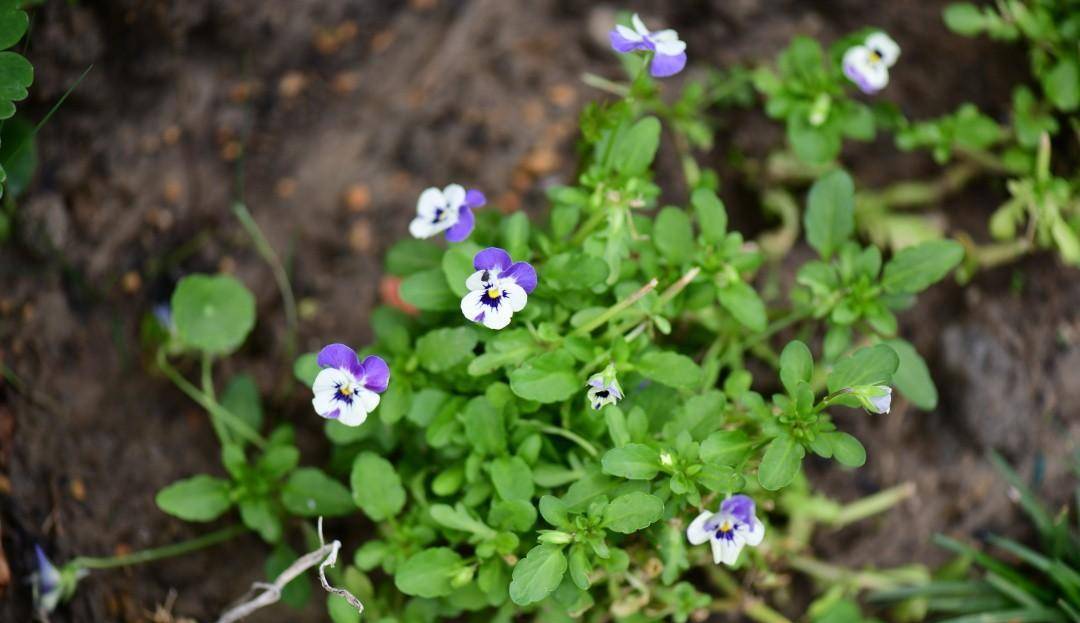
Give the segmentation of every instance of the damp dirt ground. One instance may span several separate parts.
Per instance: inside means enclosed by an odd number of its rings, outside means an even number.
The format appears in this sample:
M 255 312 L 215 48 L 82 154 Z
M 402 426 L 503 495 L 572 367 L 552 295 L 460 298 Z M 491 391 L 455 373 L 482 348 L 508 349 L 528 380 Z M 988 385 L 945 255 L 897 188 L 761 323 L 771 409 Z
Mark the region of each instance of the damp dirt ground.
M 34 10 L 28 54 L 37 72 L 30 99 L 19 108 L 37 120 L 89 65 L 94 67 L 38 138 L 38 174 L 19 202 L 14 238 L 0 248 L 0 361 L 9 373 L 0 389 L 0 527 L 6 568 L 0 564 L 0 622 L 30 621 L 27 577 L 36 541 L 56 559 L 136 550 L 190 537 L 207 529 L 166 517 L 152 503 L 156 490 L 180 477 L 219 468 L 213 431 L 194 405 L 152 369 L 139 346 L 139 321 L 188 272 L 226 270 L 239 276 L 258 297 L 258 325 L 242 352 L 220 366 L 220 379 L 249 370 L 265 393 L 279 396 L 267 407 L 270 417 L 297 422 L 306 462 L 327 450 L 299 392 L 279 392 L 285 347 L 284 317 L 272 276 L 231 213 L 231 203 L 241 196 L 287 263 L 304 310 L 299 346 L 307 351 L 332 340 L 362 344 L 371 337 L 365 318 L 378 300 L 382 253 L 405 232 L 419 189 L 455 179 L 483 188 L 499 209 L 543 213 L 543 187 L 573 179 L 577 114 L 597 94 L 579 79 L 585 70 L 618 79 L 619 67 L 603 42 L 615 8 L 638 10 L 648 22 L 677 28 L 691 46 L 690 78 L 708 66 L 771 60 L 795 33 L 830 41 L 867 24 L 885 27 L 903 46 L 903 58 L 887 94 L 911 118 L 942 114 L 969 100 L 1003 121 L 1012 84 L 1026 78 L 1022 49 L 949 35 L 940 21 L 941 2 L 733 0 L 603 3 L 544 0 L 449 1 L 121 0 L 79 3 L 50 0 Z M 1051 500 L 1064 501 L 1071 489 L 1067 466 L 1080 431 L 1080 279 L 1050 256 L 1040 256 L 981 274 L 968 288 L 939 284 L 902 317 L 902 333 L 926 355 L 941 392 L 940 407 L 927 414 L 898 401 L 886 417 L 841 416 L 868 448 L 869 464 L 856 472 L 810 466 L 810 477 L 829 494 L 846 501 L 902 482 L 914 482 L 916 494 L 885 515 L 815 540 L 818 557 L 853 566 L 943 562 L 946 556 L 929 542 L 936 531 L 973 539 L 989 531 L 1025 536 L 1024 525 L 984 453 L 996 447 Z M 63 622 L 210 620 L 263 574 L 266 547 L 247 536 L 207 552 L 132 569 L 94 574 L 51 620 Z M 935 165 L 923 155 L 901 155 L 883 138 L 848 152 L 844 163 L 867 187 L 934 174 Z M 783 140 L 783 132 L 755 111 L 723 116 L 714 154 L 702 156 L 723 170 L 724 155 L 736 150 L 758 157 Z M 1005 192 L 999 180 L 981 179 L 937 210 L 949 229 L 979 230 Z M 757 205 L 726 184 L 722 193 L 735 223 L 761 223 Z M 685 196 L 673 153 L 661 152 L 658 179 L 673 203 Z M 302 612 L 270 609 L 252 621 L 324 621 L 326 615 L 314 606 Z M 364 526 L 337 525 L 350 538 Z

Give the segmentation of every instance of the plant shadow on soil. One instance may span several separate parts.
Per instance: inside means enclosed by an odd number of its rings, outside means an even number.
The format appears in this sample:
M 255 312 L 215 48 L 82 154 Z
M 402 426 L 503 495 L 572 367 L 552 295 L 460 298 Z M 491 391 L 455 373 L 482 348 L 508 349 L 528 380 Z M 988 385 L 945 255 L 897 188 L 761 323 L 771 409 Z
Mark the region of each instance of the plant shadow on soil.
M 408 3 L 257 0 L 77 4 L 51 0 L 35 11 L 29 54 L 37 79 L 24 110 L 36 120 L 91 62 L 95 67 L 39 138 L 39 173 L 19 205 L 16 238 L 0 251 L 0 359 L 21 381 L 0 386 L 0 507 L 4 550 L 13 575 L 0 600 L 0 621 L 30 621 L 28 575 L 35 541 L 57 560 L 157 546 L 209 530 L 170 518 L 154 507 L 154 492 L 180 477 L 220 469 L 214 437 L 203 413 L 151 369 L 139 347 L 139 320 L 185 272 L 231 270 L 255 291 L 259 322 L 243 351 L 220 366 L 219 383 L 240 371 L 252 371 L 265 395 L 288 395 L 267 405 L 269 417 L 296 423 L 306 464 L 327 451 L 303 388 L 283 391 L 284 317 L 271 275 L 231 215 L 238 156 L 243 155 L 244 199 L 290 266 L 297 296 L 314 304 L 301 325 L 301 349 L 312 350 L 331 340 L 361 345 L 371 338 L 365 318 L 377 300 L 381 256 L 391 242 L 403 236 L 419 189 L 456 180 L 485 189 L 497 209 L 542 213 L 544 186 L 572 180 L 577 112 L 596 96 L 578 80 L 584 70 L 618 78 L 617 64 L 602 42 L 615 8 L 639 10 L 650 23 L 675 26 L 690 44 L 691 68 L 772 59 L 795 33 L 830 41 L 867 23 L 887 29 L 905 48 L 886 95 L 914 118 L 943 114 L 969 99 L 1001 119 L 1013 83 L 1026 77 L 1020 49 L 950 35 L 939 20 L 943 2 L 728 0 L 610 4 L 548 0 L 412 0 Z M 1080 279 L 1049 256 L 983 274 L 968 288 L 938 285 L 902 318 L 902 331 L 928 358 L 943 399 L 934 413 L 921 413 L 899 401 L 889 416 L 839 416 L 868 447 L 868 465 L 854 472 L 812 463 L 808 472 L 818 487 L 844 501 L 908 480 L 919 492 L 886 515 L 816 539 L 818 556 L 852 566 L 942 562 L 946 556 L 929 542 L 936 531 L 972 539 L 989 530 L 1024 537 L 1024 525 L 983 453 L 997 447 L 1055 503 L 1067 499 L 1067 463 L 1080 426 Z M 262 576 L 267 548 L 253 536 L 211 550 L 158 564 L 94 574 L 52 619 L 59 622 L 141 621 L 176 588 L 175 615 L 210 620 Z M 935 166 L 921 155 L 900 155 L 885 138 L 847 151 L 844 163 L 865 186 L 932 174 Z M 759 111 L 725 117 L 716 153 L 738 149 L 759 157 L 784 137 Z M 985 237 L 984 222 L 1005 191 L 998 182 L 982 180 L 941 208 L 949 225 Z M 251 621 L 323 621 L 320 598 L 301 613 L 271 607 Z M 662 153 L 657 178 L 677 203 L 684 193 L 673 153 Z M 726 184 L 723 193 L 735 224 L 762 221 Z M 327 526 L 351 551 L 368 527 L 338 521 Z

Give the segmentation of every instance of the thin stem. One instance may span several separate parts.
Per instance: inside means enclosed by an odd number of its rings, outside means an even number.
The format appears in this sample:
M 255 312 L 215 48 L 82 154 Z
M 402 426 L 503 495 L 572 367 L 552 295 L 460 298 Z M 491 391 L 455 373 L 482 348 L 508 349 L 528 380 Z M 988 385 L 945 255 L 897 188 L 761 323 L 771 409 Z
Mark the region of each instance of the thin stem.
M 282 297 L 286 319 L 286 358 L 289 362 L 295 357 L 298 326 L 298 316 L 295 298 L 287 272 L 280 258 L 263 233 L 244 203 L 238 201 L 233 204 L 233 211 L 243 227 L 251 238 L 258 253 L 270 267 L 280 293 Z
M 658 286 L 658 279 L 652 278 L 648 283 L 625 299 L 617 303 L 591 321 L 577 328 L 571 335 L 584 335 L 601 326 L 620 313 L 634 304 L 639 300 Z
M 36 126 L 31 133 L 23 138 L 22 140 L 11 153 L 5 163 L 11 162 L 34 137 L 59 109 L 70 95 L 78 86 L 95 65 L 90 64 L 68 89 L 63 94 Z
M 652 308 L 653 311 L 661 310 L 666 304 L 688 286 L 701 271 L 700 267 L 693 267 L 678 280 L 663 291 Z M 629 319 L 616 327 L 615 334 L 622 334 L 631 329 L 639 326 L 639 319 L 637 317 Z M 640 315 L 648 316 L 649 312 L 642 312 Z M 628 336 L 626 340 L 631 342 L 632 338 Z
M 585 239 L 602 224 L 608 216 L 608 210 L 604 205 L 596 212 L 595 212 L 583 223 L 570 241 L 571 246 L 577 247 L 584 243 Z
M 85 569 L 106 569 L 136 565 L 185 554 L 215 545 L 247 532 L 247 527 L 237 524 L 193 539 L 160 547 L 118 556 L 108 557 L 76 557 L 66 564 L 75 567 Z
M 157 363 L 164 374 L 180 389 L 209 413 L 213 422 L 215 418 L 220 418 L 240 436 L 260 448 L 264 448 L 267 442 L 264 438 L 241 418 L 219 404 L 190 382 L 168 363 L 164 350 L 158 350 Z
M 748 599 L 742 611 L 750 618 L 759 623 L 791 623 L 790 620 L 761 601 L 757 599 Z
M 913 495 L 916 490 L 914 483 L 906 482 L 843 506 L 835 517 L 828 522 L 831 527 L 840 528 L 885 511 Z
M 772 323 L 761 333 L 744 343 L 744 347 L 748 349 L 758 344 L 767 340 L 774 335 L 792 325 L 804 320 L 807 316 L 806 312 L 796 311 L 792 311 Z
M 539 428 L 540 432 L 560 436 L 574 442 L 594 458 L 599 457 L 599 452 L 593 445 L 583 438 L 572 432 L 566 429 L 550 425 L 546 425 Z
M 631 91 L 630 87 L 622 83 L 616 82 L 593 73 L 587 72 L 581 76 L 582 82 L 589 86 L 609 93 L 621 97 L 628 97 Z

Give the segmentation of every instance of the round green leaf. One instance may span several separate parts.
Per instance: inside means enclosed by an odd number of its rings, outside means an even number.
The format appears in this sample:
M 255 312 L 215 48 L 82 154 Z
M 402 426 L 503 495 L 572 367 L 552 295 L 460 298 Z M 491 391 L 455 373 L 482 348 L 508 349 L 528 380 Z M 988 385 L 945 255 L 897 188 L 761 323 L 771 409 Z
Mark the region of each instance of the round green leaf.
M 520 560 L 514 568 L 509 593 L 514 603 L 523 606 L 541 601 L 554 591 L 561 582 L 567 568 L 567 560 L 559 546 L 545 544 L 533 548 L 524 559 Z
M 381 521 L 397 515 L 405 504 L 406 494 L 399 477 L 390 461 L 370 452 L 366 452 L 358 455 L 353 464 L 350 480 L 353 500 L 373 521 Z
M 178 481 L 159 491 L 155 498 L 156 504 L 165 512 L 187 521 L 204 522 L 216 519 L 232 505 L 229 495 L 229 482 L 206 475 L 199 475 L 184 480 Z
M 210 354 L 227 354 L 238 348 L 253 328 L 255 320 L 255 299 L 242 283 L 230 276 L 191 275 L 181 280 L 173 294 L 171 301 L 172 313 L 177 332 L 185 344 Z
M 394 577 L 395 586 L 404 594 L 426 598 L 435 598 L 449 595 L 453 589 L 450 582 L 452 576 L 463 564 L 461 557 L 449 548 L 441 547 L 422 551 L 409 558 L 397 570 Z

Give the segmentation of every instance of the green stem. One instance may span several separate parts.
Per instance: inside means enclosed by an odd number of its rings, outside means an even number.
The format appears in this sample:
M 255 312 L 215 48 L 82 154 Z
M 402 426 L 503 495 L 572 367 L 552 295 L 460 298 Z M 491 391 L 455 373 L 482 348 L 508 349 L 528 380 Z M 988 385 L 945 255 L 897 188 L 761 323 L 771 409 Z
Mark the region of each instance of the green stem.
M 608 210 L 604 205 L 599 210 L 593 213 L 581 226 L 570 241 L 571 247 L 578 247 L 582 245 L 587 237 L 601 225 L 606 219 L 608 215 Z
M 758 623 L 791 623 L 790 620 L 761 601 L 754 599 L 750 599 L 746 604 L 743 609 L 744 614 Z
M 209 413 L 212 421 L 216 418 L 220 418 L 240 436 L 260 448 L 264 448 L 267 442 L 264 438 L 241 418 L 219 404 L 209 396 L 191 383 L 168 363 L 164 350 L 159 350 L 157 356 L 157 364 L 164 374 L 180 389 Z
M 808 313 L 800 311 L 793 311 L 774 321 L 761 333 L 744 343 L 744 347 L 748 349 L 758 344 L 767 340 L 776 334 L 792 325 L 797 323 L 807 318 Z
M 586 72 L 581 77 L 582 82 L 587 85 L 623 98 L 630 96 L 631 91 L 630 87 L 622 83 L 619 83 L 592 73 Z
M 251 238 L 259 254 L 271 269 L 278 288 L 283 300 L 286 322 L 286 360 L 291 362 L 295 355 L 298 327 L 298 317 L 296 301 L 287 272 L 280 258 L 243 202 L 234 202 L 233 211 L 245 230 Z
M 843 506 L 838 513 L 828 524 L 835 528 L 840 528 L 885 511 L 913 495 L 916 489 L 914 483 L 906 482 Z
M 625 299 L 618 302 L 614 305 L 589 322 L 576 329 L 571 335 L 585 335 L 600 326 L 601 326 L 620 313 L 634 304 L 643 297 L 657 287 L 658 283 L 657 279 L 653 278 L 644 286 Z
M 823 562 L 809 557 L 794 555 L 787 561 L 790 567 L 827 585 L 848 585 L 861 590 L 884 590 L 896 587 L 898 581 L 887 574 L 870 570 L 853 570 Z
M 68 562 L 68 566 L 84 569 L 106 569 L 136 565 L 181 555 L 189 553 L 215 545 L 247 532 L 246 526 L 237 524 L 190 540 L 123 555 L 110 557 L 77 557 Z
M 539 428 L 540 432 L 560 436 L 574 442 L 594 458 L 599 457 L 599 452 L 593 445 L 583 438 L 572 432 L 566 429 L 550 425 L 546 425 Z
M 693 267 L 678 280 L 663 291 L 652 308 L 653 312 L 660 310 L 673 298 L 689 285 L 697 276 L 701 271 L 700 267 Z M 629 319 L 616 327 L 614 332 L 617 334 L 623 334 L 638 324 L 642 316 L 648 316 L 650 313 L 642 311 L 639 315 Z
M 213 367 L 213 357 L 208 353 L 203 353 L 200 364 L 202 392 L 210 402 L 217 405 L 212 373 Z M 230 438 L 228 430 L 223 421 L 211 413 L 211 422 L 221 445 L 224 446 L 230 444 Z

